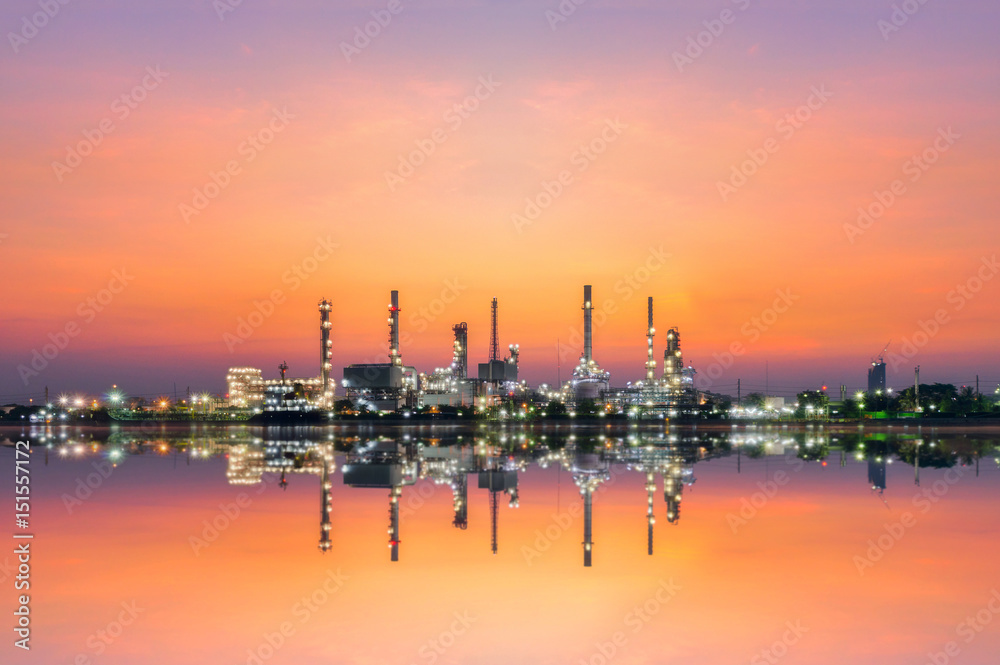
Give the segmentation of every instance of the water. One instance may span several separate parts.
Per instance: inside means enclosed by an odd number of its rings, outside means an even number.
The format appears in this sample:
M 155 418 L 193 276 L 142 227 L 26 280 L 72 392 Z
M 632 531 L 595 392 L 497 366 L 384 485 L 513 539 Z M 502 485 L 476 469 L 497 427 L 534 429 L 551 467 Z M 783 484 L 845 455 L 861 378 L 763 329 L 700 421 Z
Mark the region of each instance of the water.
M 31 439 L 33 649 L 28 655 L 4 641 L 4 662 L 71 663 L 615 663 L 995 663 L 1000 646 L 1000 575 L 996 563 L 1000 486 L 996 431 L 919 429 L 657 428 L 481 428 L 152 428 L 0 430 L 0 440 Z M 15 594 L 8 579 L 3 600 L 10 618 Z M 13 468 L 14 451 L 0 448 L 4 469 Z M 0 492 L 13 496 L 11 473 L 5 471 Z

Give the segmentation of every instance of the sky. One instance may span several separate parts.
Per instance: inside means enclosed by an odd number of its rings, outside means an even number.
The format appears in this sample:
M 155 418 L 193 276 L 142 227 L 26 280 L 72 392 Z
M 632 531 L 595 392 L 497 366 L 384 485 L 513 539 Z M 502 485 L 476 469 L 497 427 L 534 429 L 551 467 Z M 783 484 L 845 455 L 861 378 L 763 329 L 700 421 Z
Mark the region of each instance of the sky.
M 908 386 L 919 363 L 923 382 L 1000 383 L 997 352 L 996 173 L 1000 8 L 988 1 L 927 2 L 908 15 L 883 0 L 675 2 L 455 2 L 444 0 L 328 2 L 70 2 L 45 14 L 36 1 L 13 0 L 0 7 L 0 49 L 0 263 L 5 287 L 0 312 L 0 402 L 65 391 L 105 391 L 114 383 L 135 395 L 191 389 L 222 392 L 228 366 L 256 366 L 272 377 L 283 360 L 295 377 L 319 374 L 318 300 L 332 299 L 333 367 L 386 359 L 385 309 L 391 288 L 400 290 L 404 361 L 424 372 L 451 362 L 451 325 L 468 322 L 472 363 L 488 355 L 490 299 L 500 299 L 500 345 L 520 344 L 522 377 L 533 383 L 567 378 L 580 353 L 582 285 L 594 285 L 596 359 L 618 385 L 644 377 L 646 297 L 654 296 L 657 358 L 661 359 L 668 327 L 679 327 L 685 356 L 721 392 L 764 388 L 781 395 L 820 385 L 862 387 L 867 365 L 888 343 L 889 384 Z
M 40 444 L 33 455 L 32 526 L 38 530 L 32 564 L 33 651 L 22 655 L 6 640 L 0 652 L 27 663 L 253 663 L 246 650 L 267 654 L 265 640 L 288 621 L 293 629 L 267 663 L 431 663 L 486 663 L 586 663 L 621 632 L 615 663 L 744 663 L 781 643 L 790 623 L 805 631 L 785 644 L 788 663 L 919 664 L 954 640 L 965 664 L 994 663 L 1000 635 L 995 628 L 997 579 L 986 557 L 997 531 L 998 469 L 988 456 L 978 477 L 966 467 L 957 483 L 941 469 L 922 468 L 920 488 L 914 487 L 912 466 L 889 463 L 885 504 L 870 489 L 865 461 L 806 465 L 779 456 L 743 461 L 739 474 L 734 456 L 694 465 L 695 484 L 685 487 L 679 523 L 668 525 L 658 478 L 654 555 L 646 555 L 646 497 L 643 474 L 624 472 L 594 495 L 594 566 L 582 567 L 580 496 L 565 469 L 530 467 L 519 475 L 520 507 L 512 510 L 501 495 L 498 554 L 491 554 L 487 492 L 469 484 L 469 530 L 452 528 L 452 492 L 425 480 L 403 489 L 400 560 L 391 564 L 386 544 L 387 490 L 345 488 L 339 470 L 332 478 L 332 550 L 318 553 L 319 487 L 317 476 L 291 474 L 287 491 L 279 491 L 270 473 L 262 485 L 227 485 L 225 458 L 188 460 L 184 452 L 130 456 L 104 478 L 90 478 L 106 460 L 107 449 L 62 456 L 52 449 L 46 466 Z M 981 612 L 986 629 L 969 639 L 960 624 Z M 760 507 L 742 523 L 732 522 L 751 498 Z M 342 581 L 333 594 L 320 593 L 331 573 Z M 457 614 L 472 624 L 447 638 Z M 902 535 L 886 539 L 886 529 L 906 519 Z M 782 483 L 769 499 L 760 499 L 762 485 Z M 881 537 L 886 544 L 881 558 L 867 551 Z M 920 495 L 942 487 L 932 504 Z M 878 559 L 858 571 L 856 558 Z M 432 639 L 449 647 L 433 655 Z M 317 598 L 307 613 L 302 598 Z

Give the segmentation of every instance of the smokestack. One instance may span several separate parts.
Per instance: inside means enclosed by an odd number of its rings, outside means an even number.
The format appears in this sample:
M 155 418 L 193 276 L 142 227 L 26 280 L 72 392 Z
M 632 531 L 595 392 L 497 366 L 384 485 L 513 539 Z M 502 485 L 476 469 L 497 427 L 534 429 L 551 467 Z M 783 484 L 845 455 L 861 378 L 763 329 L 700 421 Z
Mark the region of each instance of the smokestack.
M 646 371 L 646 378 L 647 384 L 652 384 L 655 380 L 656 361 L 654 358 L 654 340 L 655 330 L 653 324 L 653 298 L 649 296 L 648 302 L 647 354 Z
M 390 349 L 389 356 L 391 363 L 398 366 L 402 364 L 399 349 L 399 309 L 398 291 L 394 289 L 391 293 L 391 299 L 389 307 L 390 316 L 388 321 L 390 329 L 389 342 Z
M 592 491 L 588 486 L 584 492 L 584 567 L 591 567 L 592 563 L 592 549 L 593 545 L 592 534 Z
M 584 285 L 584 301 L 583 305 L 584 315 L 584 356 L 585 364 L 589 365 L 592 360 L 592 318 L 591 285 Z
M 490 344 L 489 361 L 496 361 L 500 359 L 499 354 L 498 325 L 498 303 L 497 298 L 493 298 L 491 305 L 491 333 Z
M 330 301 L 324 298 L 319 304 L 319 308 L 321 325 L 321 372 L 324 400 L 328 400 L 330 393 L 329 377 L 332 365 L 331 361 L 332 355 L 332 342 L 330 338 L 331 323 L 330 322 L 330 312 L 332 305 Z

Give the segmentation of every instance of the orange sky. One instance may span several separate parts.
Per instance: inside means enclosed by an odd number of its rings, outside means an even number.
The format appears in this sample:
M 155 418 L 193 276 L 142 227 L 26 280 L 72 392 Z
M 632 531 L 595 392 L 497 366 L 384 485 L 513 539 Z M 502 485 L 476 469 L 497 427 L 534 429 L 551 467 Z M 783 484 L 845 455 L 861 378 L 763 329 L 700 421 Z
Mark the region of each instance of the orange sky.
M 17 397 L 52 390 L 105 390 L 113 381 L 136 393 L 167 391 L 172 384 L 221 391 L 226 366 L 248 364 L 273 370 L 284 359 L 298 375 L 318 373 L 315 303 L 323 296 L 334 300 L 334 367 L 384 356 L 384 308 L 390 288 L 401 290 L 404 330 L 414 338 L 403 359 L 425 371 L 450 362 L 450 325 L 467 320 L 474 362 L 486 357 L 490 298 L 501 301 L 501 343 L 520 343 L 523 375 L 534 383 L 556 379 L 556 339 L 567 340 L 579 323 L 582 284 L 594 284 L 596 302 L 612 299 L 618 311 L 596 332 L 596 355 L 618 385 L 643 376 L 646 295 L 655 296 L 657 328 L 680 325 L 686 355 L 703 371 L 735 341 L 747 348 L 717 384 L 764 383 L 764 361 L 779 392 L 823 384 L 861 386 L 867 361 L 891 338 L 897 354 L 937 309 L 946 308 L 950 320 L 930 342 L 890 371 L 890 381 L 905 385 L 919 362 L 928 381 L 997 380 L 995 280 L 970 299 L 948 299 L 995 251 L 997 122 L 995 7 L 983 1 L 928 5 L 885 41 L 876 25 L 893 10 L 858 0 L 803 12 L 788 2 L 752 3 L 694 62 L 679 72 L 672 57 L 728 4 L 589 3 L 552 31 L 544 14 L 550 2 L 460 4 L 443 0 L 404 9 L 367 48 L 347 62 L 338 46 L 386 3 L 355 2 L 328 10 L 317 3 L 247 3 L 221 21 L 206 3 L 121 10 L 68 6 L 22 48 L 0 54 L 4 102 L 0 108 L 0 189 L 6 204 L 0 218 L 5 290 L 0 344 L 5 350 L 0 394 Z M 277 288 L 287 300 L 232 354 L 223 337 Z M 843 228 L 898 178 L 907 190 L 853 243 Z M 518 231 L 511 219 L 566 169 L 573 179 L 532 224 Z M 751 152 L 778 145 L 747 183 L 723 200 L 718 186 Z M 36 376 L 18 371 L 70 322 L 80 333 Z M 779 289 L 790 289 L 799 299 L 753 342 L 743 327 L 767 310 Z M 905 164 L 947 128 L 960 135 L 915 182 Z M 238 172 L 204 210 L 185 220 L 181 210 L 230 161 Z M 117 268 L 135 277 L 92 321 L 78 307 L 105 288 Z M 114 127 L 69 174 L 52 167 L 107 118 Z M 282 276 L 312 254 L 320 237 L 340 246 L 300 285 Z M 385 177 L 422 140 L 436 149 L 406 180 L 390 189 Z M 147 66 L 165 74 L 124 117 L 115 101 L 148 78 Z M 578 148 L 598 138 L 611 119 L 624 125 L 603 153 L 580 163 Z M 808 102 L 815 87 L 830 94 L 791 135 L 782 119 Z M 670 256 L 635 292 L 623 285 L 660 248 Z M 476 91 L 481 77 L 498 83 L 464 119 L 452 109 Z M 290 116 L 265 147 L 244 145 L 284 109 Z M 15 26 L 35 5 L 21 1 L 4 7 L 2 25 Z M 442 307 L 435 300 L 454 281 L 463 286 L 454 301 Z M 563 378 L 576 360 L 573 352 L 563 363 Z

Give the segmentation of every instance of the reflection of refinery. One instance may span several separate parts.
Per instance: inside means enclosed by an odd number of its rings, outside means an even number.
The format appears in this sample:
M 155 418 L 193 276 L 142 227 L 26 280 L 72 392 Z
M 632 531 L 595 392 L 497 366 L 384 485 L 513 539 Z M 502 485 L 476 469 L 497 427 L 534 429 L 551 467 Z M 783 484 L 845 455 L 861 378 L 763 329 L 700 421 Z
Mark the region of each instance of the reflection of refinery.
M 486 362 L 471 365 L 469 355 L 469 326 L 464 322 L 454 324 L 450 364 L 424 374 L 402 362 L 399 291 L 391 290 L 387 321 L 388 329 L 387 362 L 351 364 L 344 367 L 339 385 L 332 375 L 332 301 L 324 299 L 319 302 L 320 336 L 319 377 L 286 378 L 287 365 L 280 363 L 281 378 L 265 379 L 260 368 L 233 367 L 227 373 L 229 407 L 266 413 L 329 412 L 335 401 L 338 387 L 356 412 L 391 412 L 427 408 L 475 409 L 481 412 L 498 406 L 511 397 L 523 402 L 529 396 L 540 407 L 549 401 L 559 401 L 574 407 L 600 403 L 605 412 L 657 417 L 693 415 L 704 398 L 694 389 L 694 368 L 684 367 L 678 328 L 672 328 L 666 333 L 662 372 L 658 377 L 652 297 L 648 298 L 644 378 L 621 389 L 610 388 L 610 374 L 601 368 L 594 356 L 592 285 L 583 286 L 583 351 L 569 381 L 551 390 L 545 386 L 533 393 L 519 377 L 519 345 L 509 343 L 507 355 L 502 357 L 499 335 L 499 305 L 496 298 L 492 299 L 490 341 Z
M 915 482 L 921 466 L 938 470 L 960 465 L 978 469 L 981 455 L 990 455 L 994 445 L 958 441 L 963 453 L 942 446 L 942 440 L 910 439 L 891 444 L 854 435 L 808 432 L 635 431 L 577 436 L 575 428 L 568 432 L 499 431 L 467 438 L 456 432 L 419 438 L 406 434 L 393 438 L 327 434 L 323 440 L 298 439 L 262 440 L 243 430 L 218 436 L 166 431 L 155 437 L 127 431 L 110 433 L 103 443 L 79 434 L 79 441 L 61 435 L 31 434 L 32 445 L 44 452 L 44 465 L 52 459 L 77 461 L 86 456 L 100 456 L 100 466 L 118 467 L 134 456 L 172 457 L 174 465 L 225 459 L 226 480 L 233 485 L 259 488 L 249 493 L 256 497 L 268 487 L 299 487 L 298 476 L 311 476 L 307 486 L 319 489 L 319 551 L 341 552 L 347 535 L 334 532 L 338 503 L 333 495 L 357 489 L 382 489 L 372 498 L 388 509 L 384 517 L 390 561 L 400 560 L 403 521 L 426 525 L 427 519 L 443 521 L 463 531 L 471 528 L 496 555 L 523 556 L 532 543 L 515 542 L 512 547 L 501 547 L 501 513 L 516 510 L 522 498 L 530 503 L 548 500 L 549 490 L 521 497 L 522 474 L 533 473 L 532 488 L 542 480 L 558 487 L 558 473 L 570 473 L 580 497 L 558 511 L 559 522 L 544 529 L 547 538 L 557 539 L 562 532 L 577 534 L 582 540 L 568 538 L 560 548 L 568 558 L 582 542 L 585 567 L 592 565 L 600 535 L 595 527 L 603 493 L 622 479 L 636 507 L 625 512 L 631 529 L 644 532 L 646 554 L 654 555 L 654 526 L 662 515 L 668 524 L 679 525 L 684 496 L 685 520 L 698 519 L 698 511 L 691 511 L 690 487 L 695 483 L 694 465 L 710 460 L 737 473 L 752 459 L 764 467 L 773 456 L 784 457 L 787 464 L 817 463 L 816 469 L 824 468 L 832 447 L 841 449 L 839 471 L 854 463 L 858 491 L 869 488 L 885 501 L 887 466 L 897 459 L 914 466 Z M 311 528 L 302 543 L 316 543 Z M 470 499 L 470 479 L 479 489 Z M 525 538 L 524 525 L 514 535 Z M 614 541 L 600 549 L 615 548 Z M 629 482 L 631 476 L 645 482 Z
M 691 465 L 695 460 L 708 458 L 703 448 L 698 450 L 671 440 L 653 439 L 657 444 L 635 446 L 643 440 L 632 435 L 629 441 L 591 451 L 577 447 L 571 435 L 568 449 L 552 452 L 546 447 L 530 448 L 526 446 L 506 448 L 484 442 L 471 446 L 430 446 L 387 439 L 357 442 L 347 454 L 341 469 L 343 485 L 353 488 L 388 490 L 387 534 L 391 562 L 400 560 L 401 504 L 405 502 L 404 489 L 423 481 L 434 487 L 448 487 L 452 496 L 452 525 L 465 531 L 469 521 L 468 475 L 476 474 L 478 489 L 487 491 L 489 510 L 490 549 L 493 554 L 499 553 L 501 497 L 505 497 L 506 510 L 519 508 L 519 477 L 534 460 L 544 470 L 554 461 L 571 473 L 583 502 L 582 525 L 584 566 L 591 567 L 594 547 L 593 518 L 595 494 L 617 474 L 613 465 L 622 465 L 624 471 L 641 473 L 646 477 L 647 503 L 648 554 L 652 555 L 656 476 L 662 476 L 667 520 L 675 525 L 679 519 L 679 504 L 684 484 L 694 483 Z M 283 486 L 288 473 L 319 475 L 321 495 L 320 551 L 331 550 L 332 476 L 336 470 L 332 444 L 303 441 L 272 441 L 263 446 L 243 443 L 230 448 L 227 475 L 230 484 L 258 484 L 264 482 L 264 472 L 280 472 Z M 420 497 L 430 496 L 418 491 Z

